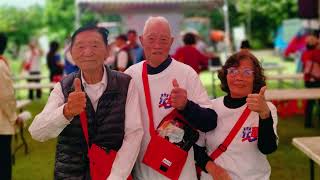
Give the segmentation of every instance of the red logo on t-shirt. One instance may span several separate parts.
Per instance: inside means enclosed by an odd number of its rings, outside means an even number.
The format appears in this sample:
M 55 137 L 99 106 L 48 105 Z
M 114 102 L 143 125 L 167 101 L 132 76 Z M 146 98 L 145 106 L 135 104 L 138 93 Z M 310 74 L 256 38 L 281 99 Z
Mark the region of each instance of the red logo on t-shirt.
M 247 141 L 251 142 L 256 141 L 258 138 L 258 127 L 244 127 L 243 129 L 242 138 L 242 142 L 249 140 Z
M 170 94 L 164 93 L 162 93 L 160 97 L 159 106 L 159 108 L 164 107 L 166 109 L 173 107 L 171 105 L 170 97 Z

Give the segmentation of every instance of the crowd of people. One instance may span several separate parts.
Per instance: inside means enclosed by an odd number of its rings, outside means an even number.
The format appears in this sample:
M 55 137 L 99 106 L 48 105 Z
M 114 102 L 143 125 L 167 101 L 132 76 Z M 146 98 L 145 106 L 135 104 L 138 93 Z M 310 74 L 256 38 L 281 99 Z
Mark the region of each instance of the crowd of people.
M 50 42 L 50 47 L 46 57 L 51 81 L 56 83 L 43 110 L 35 117 L 29 128 L 32 139 L 43 142 L 53 138 L 57 138 L 54 172 L 54 179 L 90 179 L 97 180 L 104 179 L 113 180 L 127 179 L 150 180 L 180 179 L 184 180 L 209 179 L 221 180 L 230 179 L 270 179 L 271 169 L 266 156 L 275 151 L 278 145 L 276 108 L 272 103 L 265 100 L 264 95 L 266 84 L 262 68 L 257 58 L 246 49 L 240 51 L 229 57 L 219 72 L 222 90 L 228 95 L 211 100 L 200 80 L 199 73 L 208 67 L 208 61 L 217 57 L 196 46 L 198 38 L 196 34 L 188 33 L 183 35 L 184 46 L 180 48 L 172 56 L 168 53 L 174 40 L 168 20 L 163 17 L 148 17 L 139 40 L 141 45 L 137 42 L 138 36 L 136 31 L 130 30 L 125 34 L 118 35 L 112 46 L 108 40 L 108 30 L 94 25 L 83 26 L 75 31 L 64 49 L 64 58 L 59 52 L 59 43 L 55 41 Z M 0 123 L 5 123 L 4 131 L 0 125 L 0 145 L 6 145 L 7 149 L 1 148 L 0 159 L 0 167 L 4 166 L 8 167 L 11 162 L 7 155 L 11 153 L 9 146 L 13 132 L 6 130 L 14 124 L 16 119 L 14 108 L 1 106 Z M 39 57 L 43 54 L 33 42 L 29 44 L 30 49 L 24 64 L 25 69 L 28 65 L 30 74 L 39 74 Z M 11 169 L 0 168 L 0 179 L 11 180 Z M 0 91 L 0 98 L 10 98 L 14 92 L 6 84 L 7 95 Z M 0 56 L 0 68 L 6 70 L 6 60 Z M 0 70 L 0 78 L 7 80 L 6 76 L 9 72 Z M 195 164 L 203 170 L 197 172 Z M 66 74 L 65 66 L 69 66 Z

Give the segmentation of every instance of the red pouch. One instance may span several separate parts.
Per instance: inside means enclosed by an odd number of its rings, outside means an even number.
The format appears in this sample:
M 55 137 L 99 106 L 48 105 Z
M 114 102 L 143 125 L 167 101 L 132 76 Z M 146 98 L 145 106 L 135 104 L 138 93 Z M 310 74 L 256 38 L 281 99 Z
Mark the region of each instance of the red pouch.
M 114 162 L 117 152 L 113 150 L 108 151 L 100 147 L 95 144 L 92 144 L 90 148 L 88 153 L 88 157 L 90 162 L 90 173 L 92 180 L 106 180 L 106 179 L 110 174 L 113 162 Z
M 180 148 L 174 144 L 171 143 L 165 139 L 157 135 L 153 135 L 151 138 L 143 159 L 143 163 L 144 163 L 158 172 L 169 178 L 173 180 L 178 180 L 185 163 L 187 159 L 188 153 Z
M 23 64 L 23 69 L 27 71 L 29 71 L 31 67 L 31 63 L 29 62 Z
M 54 75 L 52 79 L 52 82 L 57 83 L 58 82 L 62 79 L 62 75 Z

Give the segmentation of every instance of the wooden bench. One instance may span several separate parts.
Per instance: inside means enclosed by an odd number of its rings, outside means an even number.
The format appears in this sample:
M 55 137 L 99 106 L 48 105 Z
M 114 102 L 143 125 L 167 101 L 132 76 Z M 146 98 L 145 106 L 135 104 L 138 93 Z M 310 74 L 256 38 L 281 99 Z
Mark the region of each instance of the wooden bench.
M 305 100 L 318 99 L 320 99 L 320 88 L 309 88 L 305 89 L 274 89 L 266 90 L 265 96 L 266 100 L 272 101 L 277 108 L 279 115 L 279 116 L 284 117 L 293 115 L 298 114 L 303 114 L 305 109 Z
M 265 98 L 268 100 L 301 100 L 316 99 L 320 99 L 320 88 L 308 88 L 306 89 L 267 89 L 265 93 Z
M 48 79 L 48 76 L 40 75 L 22 75 L 20 76 L 12 76 L 12 80 L 16 81 L 23 80 L 35 80 Z
M 26 141 L 24 135 L 24 130 L 26 127 L 26 122 L 32 117 L 26 117 L 32 115 L 27 115 L 27 116 L 25 115 L 31 112 L 25 111 L 23 109 L 32 102 L 31 101 L 31 100 L 26 99 L 24 100 L 17 100 L 16 105 L 17 103 L 16 107 L 19 112 L 18 117 L 22 122 L 18 124 L 15 135 L 14 134 L 15 140 L 17 143 L 18 141 L 18 135 L 19 135 L 22 142 L 21 144 L 17 145 L 13 151 L 12 158 L 13 165 L 15 162 L 15 155 L 17 151 L 23 147 L 24 147 L 24 151 L 27 155 L 29 151 L 27 142 Z
M 49 88 L 49 89 L 54 87 L 55 85 L 55 83 L 49 83 L 45 84 L 39 83 L 29 83 L 27 84 L 14 84 L 14 89 L 17 90 L 23 90 L 36 89 L 40 89 Z
M 284 82 L 284 80 L 292 80 L 294 85 L 297 89 L 298 85 L 299 80 L 300 81 L 303 81 L 303 77 L 304 77 L 303 73 L 298 73 L 296 74 L 284 74 L 270 75 L 266 75 L 266 80 L 270 81 L 271 80 L 277 80 L 278 82 L 278 87 L 281 88 Z

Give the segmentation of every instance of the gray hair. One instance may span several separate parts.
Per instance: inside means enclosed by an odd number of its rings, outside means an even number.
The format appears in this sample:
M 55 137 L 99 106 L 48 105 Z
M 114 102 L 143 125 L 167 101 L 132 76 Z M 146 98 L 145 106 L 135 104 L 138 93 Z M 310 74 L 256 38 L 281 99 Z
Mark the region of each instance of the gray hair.
M 144 34 L 148 26 L 149 28 L 150 24 L 157 22 L 160 23 L 164 24 L 168 26 L 169 32 L 171 35 L 171 27 L 168 21 L 165 17 L 161 16 L 150 16 L 146 21 L 144 26 L 143 33 Z

